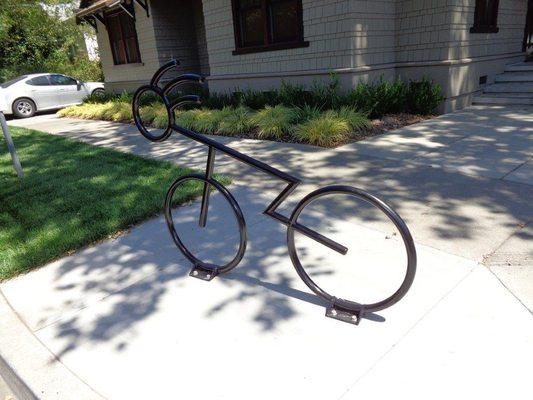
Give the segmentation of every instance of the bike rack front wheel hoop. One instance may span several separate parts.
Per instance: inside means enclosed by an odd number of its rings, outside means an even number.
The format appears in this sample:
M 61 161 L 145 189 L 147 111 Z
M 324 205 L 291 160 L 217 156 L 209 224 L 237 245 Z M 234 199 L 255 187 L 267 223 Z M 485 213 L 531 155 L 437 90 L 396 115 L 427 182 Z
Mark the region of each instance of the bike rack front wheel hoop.
M 223 273 L 227 273 L 238 265 L 244 256 L 247 244 L 247 233 L 245 220 L 241 209 L 232 194 L 221 184 L 213 178 L 207 178 L 201 175 L 192 174 L 177 179 L 170 187 L 166 196 L 164 208 L 166 223 L 173 240 L 179 249 L 194 265 L 190 275 L 205 280 L 211 280 L 217 275 Z M 172 213 L 172 198 L 177 188 L 189 181 L 199 181 L 212 186 L 216 188 L 229 204 L 232 209 L 238 224 L 240 238 L 238 251 L 233 259 L 224 265 L 219 265 L 206 263 L 199 259 L 189 251 L 179 236 L 175 228 Z
M 415 245 L 411 235 L 405 223 L 393 209 L 380 199 L 362 190 L 348 186 L 335 185 L 322 188 L 310 193 L 297 205 L 290 218 L 287 234 L 287 241 L 290 258 L 299 276 L 312 291 L 331 305 L 326 315 L 343 320 L 352 319 L 357 324 L 364 313 L 380 311 L 393 305 L 402 299 L 408 291 L 414 279 L 417 261 Z M 320 288 L 307 273 L 299 260 L 295 244 L 294 235 L 298 218 L 306 206 L 325 195 L 339 194 L 350 195 L 366 202 L 382 211 L 393 223 L 401 234 L 407 254 L 407 266 L 405 278 L 399 288 L 390 296 L 382 301 L 370 304 L 361 304 L 353 301 L 337 298 Z M 345 316 L 339 316 L 344 311 Z

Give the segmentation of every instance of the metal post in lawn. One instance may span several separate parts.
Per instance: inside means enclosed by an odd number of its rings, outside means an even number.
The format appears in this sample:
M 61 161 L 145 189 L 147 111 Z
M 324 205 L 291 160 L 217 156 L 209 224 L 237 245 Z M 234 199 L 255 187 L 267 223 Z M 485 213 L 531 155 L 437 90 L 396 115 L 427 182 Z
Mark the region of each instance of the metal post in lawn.
M 0 110 L 0 123 L 5 139 L 7 143 L 8 149 L 11 155 L 12 160 L 14 168 L 20 180 L 24 178 L 23 170 L 16 152 L 14 144 L 10 134 L 4 114 Z

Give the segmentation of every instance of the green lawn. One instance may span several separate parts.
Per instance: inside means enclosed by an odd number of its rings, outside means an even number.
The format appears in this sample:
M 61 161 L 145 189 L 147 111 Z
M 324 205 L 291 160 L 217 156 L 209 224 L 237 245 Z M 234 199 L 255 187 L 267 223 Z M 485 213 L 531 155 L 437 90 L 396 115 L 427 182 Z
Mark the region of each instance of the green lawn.
M 11 165 L 11 160 L 3 139 L 0 134 L 0 280 L 8 279 L 51 261 L 81 247 L 102 239 L 133 225 L 161 211 L 166 190 L 174 179 L 192 171 L 164 162 L 150 160 L 31 130 L 12 127 L 11 131 L 26 177 L 20 184 Z M 200 193 L 200 184 L 190 184 L 174 195 L 177 202 L 189 201 Z

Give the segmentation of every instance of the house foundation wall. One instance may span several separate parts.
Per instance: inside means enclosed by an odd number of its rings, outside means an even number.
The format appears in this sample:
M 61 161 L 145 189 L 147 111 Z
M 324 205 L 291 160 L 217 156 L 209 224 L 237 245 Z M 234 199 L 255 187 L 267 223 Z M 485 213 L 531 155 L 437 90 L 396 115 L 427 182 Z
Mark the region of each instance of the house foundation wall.
M 518 62 L 523 60 L 523 53 L 514 53 L 488 57 L 480 57 L 471 59 L 451 60 L 444 62 L 413 63 L 397 64 L 396 71 L 398 77 L 405 81 L 416 80 L 426 77 L 440 85 L 446 98 L 439 111 L 442 112 L 451 112 L 465 107 L 470 105 L 474 95 L 478 93 L 487 85 L 493 83 L 496 76 L 504 71 L 506 65 Z M 485 76 L 487 77 L 487 84 L 480 84 L 480 78 Z

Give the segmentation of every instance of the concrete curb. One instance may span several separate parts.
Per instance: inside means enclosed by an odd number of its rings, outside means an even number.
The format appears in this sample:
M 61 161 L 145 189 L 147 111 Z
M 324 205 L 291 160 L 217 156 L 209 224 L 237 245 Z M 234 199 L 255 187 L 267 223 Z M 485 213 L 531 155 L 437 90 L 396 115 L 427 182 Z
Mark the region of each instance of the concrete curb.
M 14 394 L 20 400 L 65 400 L 69 399 L 76 400 L 102 400 L 103 398 L 93 390 L 63 364 L 38 340 L 14 311 L 0 288 L 0 374 Z

